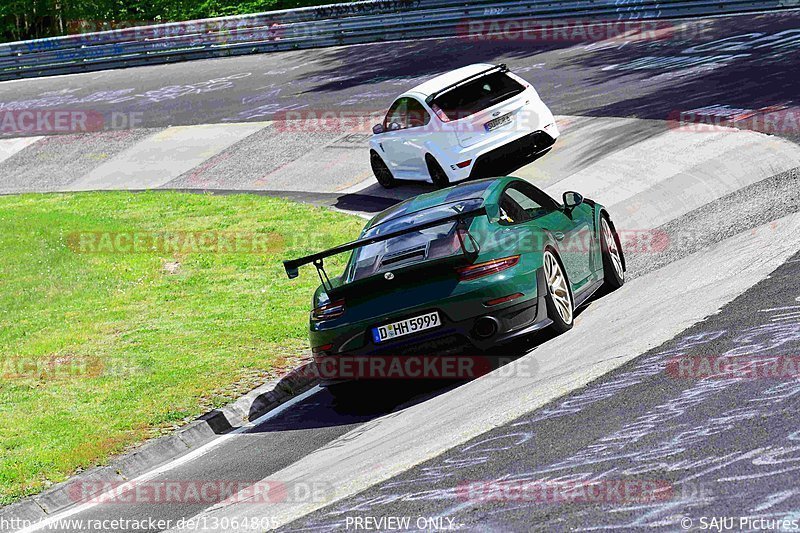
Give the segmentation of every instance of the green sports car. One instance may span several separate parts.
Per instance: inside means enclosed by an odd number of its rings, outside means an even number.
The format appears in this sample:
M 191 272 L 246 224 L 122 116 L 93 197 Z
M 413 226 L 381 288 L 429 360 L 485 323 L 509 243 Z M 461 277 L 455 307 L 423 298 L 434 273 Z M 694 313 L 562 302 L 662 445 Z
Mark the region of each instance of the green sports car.
M 289 278 L 297 277 L 300 265 L 315 264 L 322 282 L 314 294 L 309 338 L 317 365 L 344 356 L 364 357 L 482 353 L 500 344 L 548 327 L 560 334 L 573 327 L 574 311 L 604 284 L 614 290 L 624 283 L 625 262 L 619 238 L 606 208 L 574 192 L 565 192 L 561 204 L 528 182 L 513 176 L 472 181 L 408 199 L 376 215 L 366 226 L 358 240 L 316 254 L 283 262 Z M 347 252 L 351 254 L 342 275 L 329 277 L 324 268 L 324 258 Z M 321 384 L 329 385 L 343 380 L 328 376 Z

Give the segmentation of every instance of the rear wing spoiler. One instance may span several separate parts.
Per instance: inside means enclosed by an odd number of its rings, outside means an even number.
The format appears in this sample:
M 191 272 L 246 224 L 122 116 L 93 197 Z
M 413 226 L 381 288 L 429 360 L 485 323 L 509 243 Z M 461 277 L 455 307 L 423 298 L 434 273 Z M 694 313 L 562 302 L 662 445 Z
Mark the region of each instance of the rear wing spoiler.
M 434 227 L 453 221 L 462 222 L 467 219 L 487 214 L 485 207 L 459 213 L 406 228 L 379 236 L 369 237 L 350 242 L 327 250 L 296 259 L 283 261 L 284 268 L 289 279 L 297 278 L 299 267 L 308 264 L 313 264 L 317 267 L 323 285 L 330 286 L 330 282 L 323 266 L 323 260 L 328 257 L 347 252 L 361 247 L 380 242 L 417 231 Z M 460 232 L 458 236 L 464 254 L 477 254 L 480 248 L 473 236 L 466 231 L 469 240 L 472 246 L 472 250 L 468 251 Z
M 506 64 L 501 64 L 479 72 L 475 74 L 443 88 L 433 93 L 426 98 L 426 102 L 429 106 L 438 96 L 455 88 L 469 82 L 488 74 L 496 71 L 501 72 L 506 72 L 509 70 Z

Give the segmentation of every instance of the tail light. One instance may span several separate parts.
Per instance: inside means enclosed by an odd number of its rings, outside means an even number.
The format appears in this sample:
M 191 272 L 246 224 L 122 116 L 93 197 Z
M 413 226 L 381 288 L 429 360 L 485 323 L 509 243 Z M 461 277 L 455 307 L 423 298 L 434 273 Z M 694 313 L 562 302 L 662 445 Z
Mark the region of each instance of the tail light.
M 312 353 L 315 354 L 324 354 L 328 351 L 332 349 L 333 345 L 334 344 L 328 344 L 324 345 L 315 347 L 312 347 Z
M 489 307 L 509 302 L 524 296 L 524 294 L 519 292 L 510 295 L 494 299 L 484 302 L 485 306 Z
M 458 273 L 460 281 L 467 281 L 476 279 L 497 273 L 517 265 L 521 256 L 517 255 L 473 265 L 456 269 Z
M 345 313 L 345 300 L 339 300 L 314 308 L 311 314 L 313 320 L 318 321 L 328 320 L 340 317 Z

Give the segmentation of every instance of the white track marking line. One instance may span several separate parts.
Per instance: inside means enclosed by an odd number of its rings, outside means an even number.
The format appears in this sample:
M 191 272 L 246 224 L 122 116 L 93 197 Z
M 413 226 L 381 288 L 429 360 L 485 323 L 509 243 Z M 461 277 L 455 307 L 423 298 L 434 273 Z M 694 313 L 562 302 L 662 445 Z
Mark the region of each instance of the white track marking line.
M 270 515 L 273 530 L 376 485 L 493 429 L 510 422 L 570 391 L 575 390 L 674 337 L 718 310 L 768 276 L 796 253 L 800 237 L 800 212 L 781 219 L 775 231 L 744 232 L 674 262 L 633 281 L 595 303 L 583 316 L 582 328 L 549 341 L 524 357 L 506 366 L 500 382 L 488 375 L 403 410 L 392 417 L 379 417 L 367 428 L 360 428 L 273 474 L 272 478 L 299 483 L 309 482 L 326 483 L 332 488 L 324 501 L 275 502 L 268 508 L 254 504 L 253 498 L 210 508 L 193 517 L 195 523 L 235 517 L 242 523 L 248 519 Z M 637 329 L 641 316 L 664 316 L 658 324 L 643 331 Z M 236 529 L 207 527 L 206 532 L 230 532 Z M 532 376 L 525 365 L 535 361 L 538 371 Z M 667 294 L 662 290 L 666 282 L 677 288 Z M 552 356 L 564 353 L 571 354 L 567 359 Z M 609 313 L 620 315 L 609 321 Z
M 320 386 L 315 386 L 302 394 L 280 405 L 253 421 L 249 422 L 230 433 L 231 435 L 243 433 L 248 429 L 254 428 L 275 417 L 304 400 L 323 390 Z
M 92 497 L 94 501 L 88 502 L 62 512 L 17 531 L 17 533 L 28 533 L 40 530 L 65 519 L 99 505 L 108 498 L 115 494 L 120 494 L 120 490 L 124 492 L 124 488 L 128 485 L 132 489 L 138 484 L 151 480 L 160 475 L 201 457 L 232 438 L 266 422 L 322 390 L 319 386 L 315 386 L 304 393 L 280 405 L 257 419 L 239 427 L 230 433 L 225 434 L 193 451 L 121 485 L 105 493 Z
M 794 305 L 792 306 L 778 307 L 774 308 L 766 309 L 759 310 L 758 312 L 766 312 L 785 311 L 793 309 L 800 309 L 800 305 Z
M 771 322 L 787 321 L 792 320 L 800 319 L 800 312 L 799 312 L 787 315 L 779 315 L 770 319 Z
M 357 183 L 348 187 L 334 191 L 337 193 L 348 194 L 353 194 L 364 190 L 372 185 L 377 183 L 374 178 L 366 178 Z
M 0 138 L 0 162 L 3 162 L 30 145 L 34 144 L 44 138 L 41 136 L 34 136 L 30 137 Z

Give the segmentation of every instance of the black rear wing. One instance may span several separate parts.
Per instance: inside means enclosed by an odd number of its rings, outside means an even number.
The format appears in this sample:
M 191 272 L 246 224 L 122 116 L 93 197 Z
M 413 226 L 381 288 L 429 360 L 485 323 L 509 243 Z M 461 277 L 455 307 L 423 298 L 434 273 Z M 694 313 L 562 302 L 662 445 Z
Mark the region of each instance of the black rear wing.
M 483 76 L 496 71 L 501 72 L 508 72 L 508 68 L 505 64 L 501 64 L 479 72 L 475 74 L 443 88 L 433 93 L 426 98 L 426 102 L 429 105 L 440 95 L 466 83 L 467 83 Z
M 327 285 L 331 285 L 323 266 L 323 260 L 328 257 L 351 251 L 358 248 L 387 240 L 410 233 L 438 226 L 448 222 L 461 221 L 486 214 L 485 206 L 477 209 L 459 213 L 406 228 L 383 235 L 365 238 L 354 241 L 320 252 L 296 259 L 283 261 L 284 267 L 288 277 L 292 279 L 297 277 L 299 267 L 308 264 L 314 264 L 317 268 L 324 286 L 327 280 Z M 480 248 L 473 236 L 464 228 L 472 246 L 472 250 L 468 250 L 460 233 L 458 235 L 462 250 L 466 255 L 477 254 Z

